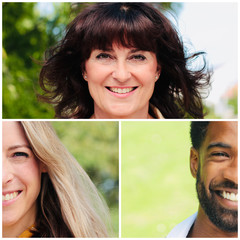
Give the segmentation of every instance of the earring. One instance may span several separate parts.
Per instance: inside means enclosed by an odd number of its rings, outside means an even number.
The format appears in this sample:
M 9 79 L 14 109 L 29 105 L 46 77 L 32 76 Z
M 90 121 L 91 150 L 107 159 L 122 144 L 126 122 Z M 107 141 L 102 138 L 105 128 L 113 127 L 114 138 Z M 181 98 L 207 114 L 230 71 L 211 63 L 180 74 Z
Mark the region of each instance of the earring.
M 87 75 L 84 75 L 84 79 L 87 79 Z
M 156 81 L 157 80 L 159 76 L 155 76 Z

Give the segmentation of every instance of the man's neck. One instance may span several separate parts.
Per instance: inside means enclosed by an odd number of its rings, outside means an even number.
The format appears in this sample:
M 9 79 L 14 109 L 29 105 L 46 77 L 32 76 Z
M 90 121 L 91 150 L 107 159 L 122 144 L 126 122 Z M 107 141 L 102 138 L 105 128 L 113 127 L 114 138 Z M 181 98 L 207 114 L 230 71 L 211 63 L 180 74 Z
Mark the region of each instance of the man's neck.
M 208 238 L 206 237 L 213 238 L 236 238 L 238 237 L 238 233 L 237 232 L 233 233 L 229 232 L 225 232 L 215 226 L 209 219 L 201 207 L 199 207 L 198 215 L 197 216 L 196 220 L 187 237 L 192 238 Z

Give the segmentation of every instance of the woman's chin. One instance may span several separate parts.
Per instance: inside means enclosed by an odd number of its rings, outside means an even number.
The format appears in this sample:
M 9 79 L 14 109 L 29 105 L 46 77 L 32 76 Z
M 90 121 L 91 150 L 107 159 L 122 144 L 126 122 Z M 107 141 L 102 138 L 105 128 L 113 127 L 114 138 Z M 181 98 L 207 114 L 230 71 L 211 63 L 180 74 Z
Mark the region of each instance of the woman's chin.
M 101 115 L 106 116 L 103 118 L 116 119 L 123 119 L 140 118 L 144 118 L 146 114 L 147 117 L 147 112 L 145 113 L 141 113 L 141 112 L 139 113 L 135 111 L 129 111 L 131 110 L 124 108 L 126 109 L 117 109 L 119 110 L 115 109 L 104 113 Z

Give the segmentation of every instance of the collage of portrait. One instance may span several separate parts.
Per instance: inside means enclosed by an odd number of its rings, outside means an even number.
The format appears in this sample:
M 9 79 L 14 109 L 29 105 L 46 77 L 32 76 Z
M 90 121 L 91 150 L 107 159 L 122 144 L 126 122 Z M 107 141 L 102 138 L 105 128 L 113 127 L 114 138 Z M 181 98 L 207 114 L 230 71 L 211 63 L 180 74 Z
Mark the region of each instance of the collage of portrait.
M 239 2 L 87 2 L 2 2 L 2 217 L 2 238 L 123 238 L 238 238 L 238 41 L 238 11 L 240 7 Z

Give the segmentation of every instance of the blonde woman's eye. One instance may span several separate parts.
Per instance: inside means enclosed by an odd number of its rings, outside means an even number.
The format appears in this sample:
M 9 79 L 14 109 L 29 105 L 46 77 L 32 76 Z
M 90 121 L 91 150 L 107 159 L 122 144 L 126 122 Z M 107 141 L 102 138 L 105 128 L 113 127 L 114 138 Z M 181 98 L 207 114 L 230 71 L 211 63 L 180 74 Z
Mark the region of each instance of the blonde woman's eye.
M 26 153 L 24 152 L 17 152 L 12 155 L 15 157 L 26 157 L 26 158 L 30 156 Z

